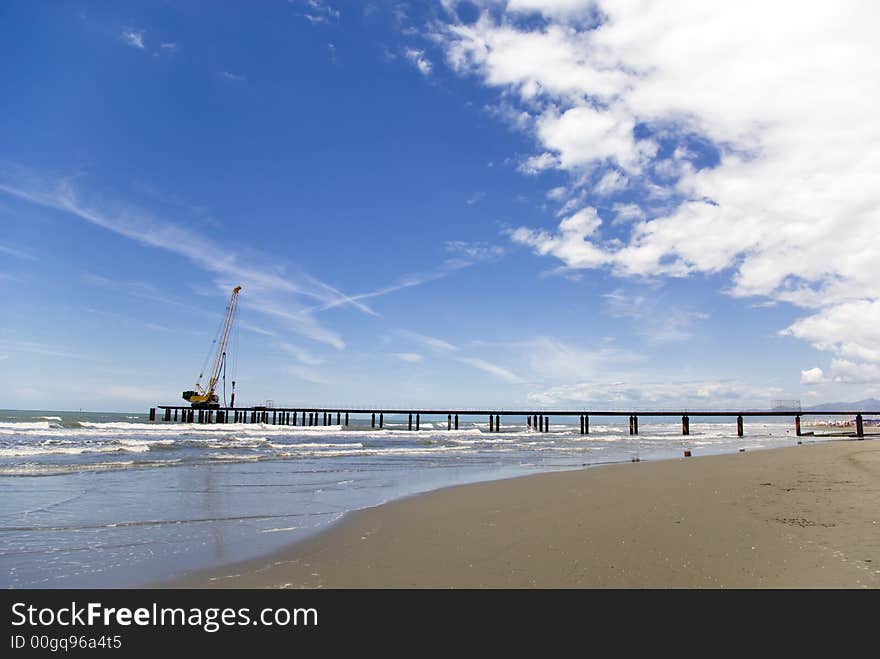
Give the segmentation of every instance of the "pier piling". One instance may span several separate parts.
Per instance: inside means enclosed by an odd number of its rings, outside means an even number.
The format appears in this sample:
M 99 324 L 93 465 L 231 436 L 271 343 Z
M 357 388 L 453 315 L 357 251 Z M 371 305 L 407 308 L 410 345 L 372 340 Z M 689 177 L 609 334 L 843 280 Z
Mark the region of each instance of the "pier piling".
M 447 418 L 447 430 L 451 430 L 452 428 L 452 417 L 451 413 L 448 413 Z
M 347 411 L 345 414 L 345 426 L 348 427 L 349 425 L 349 414 Z
M 802 435 L 801 426 L 801 421 L 800 416 L 796 416 L 795 419 L 795 424 L 796 436 L 800 436 Z
M 166 408 L 164 415 L 164 421 L 170 421 L 171 419 L 171 412 L 170 408 Z M 151 420 L 155 420 L 155 408 L 151 408 Z
M 683 414 L 682 418 L 682 435 L 689 435 L 690 432 L 689 427 L 689 416 Z
M 742 437 L 744 433 L 743 422 L 743 418 L 741 415 L 737 417 L 736 423 L 737 427 L 737 436 Z
M 459 428 L 459 415 L 457 414 L 455 414 L 454 424 L 455 428 L 455 430 L 458 430 Z
M 495 426 L 496 432 L 500 432 L 500 415 L 496 414 L 495 419 Z
M 411 430 L 413 429 L 412 424 L 413 419 L 412 417 L 412 413 L 409 413 L 408 418 L 408 430 L 412 431 Z
M 857 414 L 855 419 L 856 425 L 856 434 L 859 439 L 864 439 L 864 434 L 863 419 L 861 414 Z
M 416 429 L 417 431 L 420 430 L 420 415 L 418 412 L 416 415 Z
M 493 429 L 494 421 L 494 416 L 491 414 L 489 414 L 489 433 L 493 432 L 494 428 Z
M 156 408 L 150 408 L 149 411 L 149 420 L 151 421 L 155 421 L 156 419 Z
M 375 428 L 376 424 L 376 417 L 375 413 L 372 413 L 371 418 L 371 427 L 374 428 Z
M 382 429 L 384 428 L 384 413 L 380 413 L 379 418 L 379 428 Z

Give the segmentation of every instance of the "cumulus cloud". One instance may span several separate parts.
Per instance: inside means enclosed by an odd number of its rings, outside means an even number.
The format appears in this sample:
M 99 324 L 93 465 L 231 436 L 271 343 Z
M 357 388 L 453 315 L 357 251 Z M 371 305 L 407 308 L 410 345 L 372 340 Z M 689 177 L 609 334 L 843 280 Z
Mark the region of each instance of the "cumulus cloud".
M 566 216 L 555 231 L 522 227 L 509 232 L 513 240 L 560 261 L 568 269 L 607 268 L 620 277 L 685 277 L 703 273 L 729 275 L 728 294 L 789 302 L 809 312 L 785 331 L 854 364 L 880 364 L 880 260 L 877 255 L 880 220 L 880 125 L 875 116 L 880 94 L 880 46 L 875 29 L 880 13 L 877 3 L 813 4 L 747 2 L 719 3 L 685 0 L 674 4 L 644 0 L 513 0 L 479 3 L 484 9 L 476 22 L 435 25 L 434 36 L 452 69 L 499 91 L 515 112 L 529 114 L 519 125 L 536 141 L 536 153 L 522 160 L 521 171 L 532 175 L 552 168 L 568 174 L 575 186 L 599 181 L 597 192 L 614 195 L 612 170 L 634 195 L 618 208 L 613 241 L 598 222 L 569 221 L 580 212 L 596 215 L 591 207 Z M 664 201 L 660 211 L 651 202 Z
M 818 367 L 817 367 L 806 370 L 802 370 L 800 380 L 801 384 L 808 385 L 820 384 L 826 379 L 823 370 Z

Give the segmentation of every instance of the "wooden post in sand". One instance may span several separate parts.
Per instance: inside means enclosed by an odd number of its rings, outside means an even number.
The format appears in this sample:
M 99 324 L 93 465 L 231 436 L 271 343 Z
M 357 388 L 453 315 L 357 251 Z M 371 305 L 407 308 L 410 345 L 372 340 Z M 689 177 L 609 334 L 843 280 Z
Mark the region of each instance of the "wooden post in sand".
M 864 439 L 864 434 L 863 419 L 861 414 L 857 414 L 855 419 L 856 425 L 856 434 L 859 439 Z
M 689 416 L 683 414 L 682 419 L 682 435 L 689 435 Z
M 742 438 L 744 432 L 743 425 L 743 418 L 741 415 L 737 416 L 737 435 Z
M 800 416 L 796 416 L 795 418 L 795 422 L 796 436 L 800 436 L 802 435 L 801 428 L 801 421 Z

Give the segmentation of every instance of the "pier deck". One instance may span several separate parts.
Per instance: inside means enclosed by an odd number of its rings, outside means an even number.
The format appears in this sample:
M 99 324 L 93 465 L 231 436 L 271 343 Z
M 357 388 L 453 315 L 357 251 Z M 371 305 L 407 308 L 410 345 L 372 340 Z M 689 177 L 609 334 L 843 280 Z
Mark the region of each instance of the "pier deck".
M 502 418 L 525 417 L 527 428 L 540 432 L 549 432 L 550 417 L 579 417 L 581 434 L 589 434 L 589 417 L 629 417 L 629 435 L 638 435 L 639 417 L 681 417 L 682 435 L 690 435 L 690 417 L 725 417 L 735 419 L 738 436 L 744 436 L 744 419 L 748 417 L 793 417 L 796 434 L 801 437 L 801 418 L 805 416 L 849 416 L 853 418 L 853 431 L 849 434 L 860 439 L 864 437 L 864 416 L 880 416 L 880 411 L 843 410 L 839 411 L 811 410 L 780 410 L 742 411 L 720 410 L 682 410 L 678 411 L 660 410 L 561 410 L 443 409 L 324 407 L 223 407 L 210 409 L 176 405 L 158 405 L 158 409 L 164 411 L 163 420 L 167 422 L 204 423 L 263 423 L 288 426 L 350 426 L 350 415 L 370 415 L 371 427 L 385 428 L 385 416 L 407 416 L 409 430 L 419 430 L 422 416 L 446 416 L 449 430 L 458 429 L 460 417 L 488 417 L 490 432 L 500 432 Z M 157 421 L 156 408 L 150 408 L 150 421 Z

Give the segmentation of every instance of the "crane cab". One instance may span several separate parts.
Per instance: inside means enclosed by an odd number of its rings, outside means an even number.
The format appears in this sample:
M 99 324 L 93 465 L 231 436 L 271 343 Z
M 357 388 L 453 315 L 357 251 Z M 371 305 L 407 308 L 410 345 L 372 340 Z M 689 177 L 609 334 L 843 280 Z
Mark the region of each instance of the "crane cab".
M 216 394 L 209 396 L 203 395 L 196 391 L 191 390 L 182 392 L 182 398 L 191 404 L 195 408 L 220 408 L 219 399 Z

